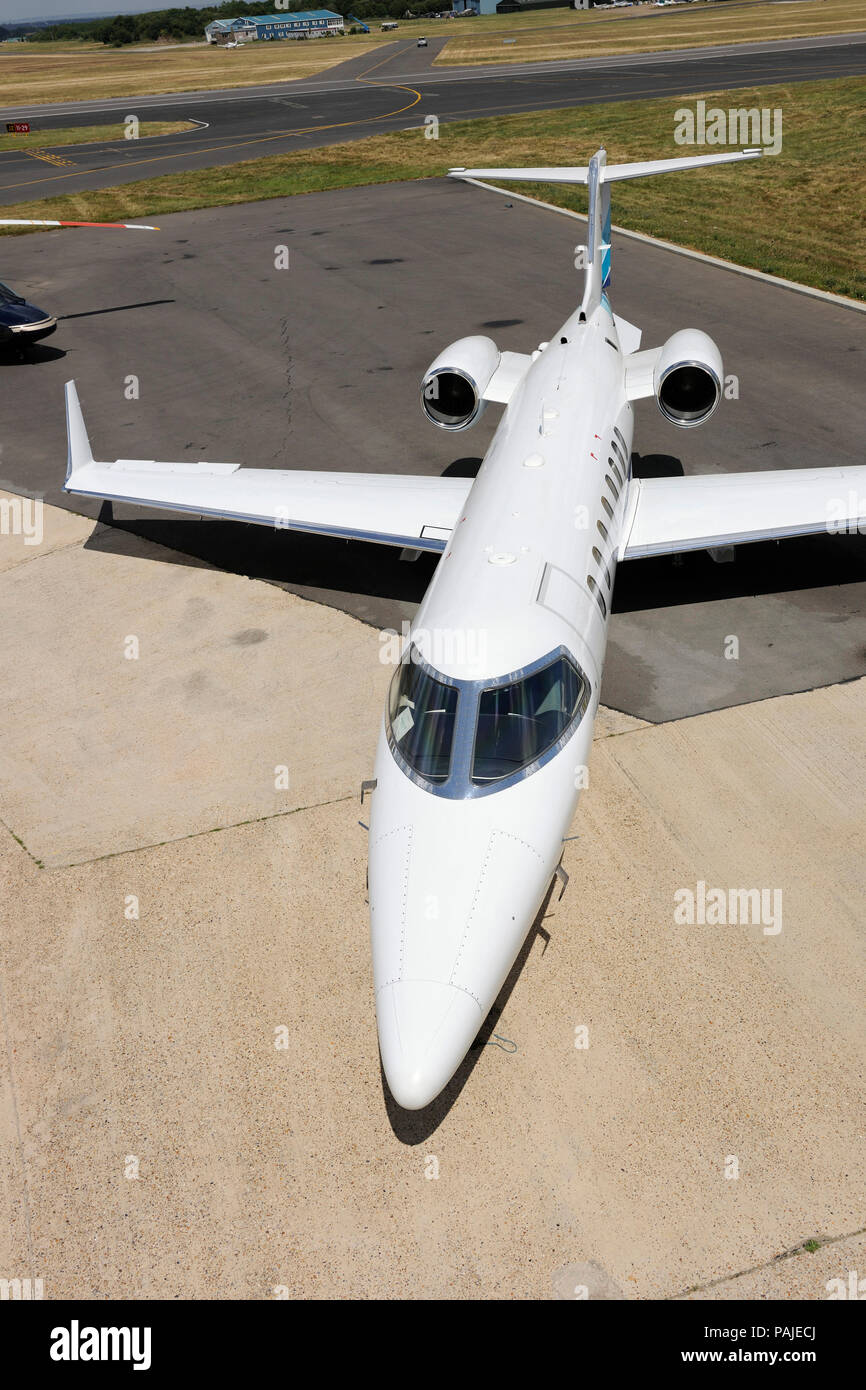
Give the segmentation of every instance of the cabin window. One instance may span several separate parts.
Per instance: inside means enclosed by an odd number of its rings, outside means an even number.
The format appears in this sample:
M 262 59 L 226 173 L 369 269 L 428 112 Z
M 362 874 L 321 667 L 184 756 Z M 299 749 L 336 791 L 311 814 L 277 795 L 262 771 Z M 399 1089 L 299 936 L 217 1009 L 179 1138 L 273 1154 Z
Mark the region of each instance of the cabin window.
M 618 500 L 619 496 L 619 489 L 613 479 L 609 474 L 605 474 L 605 480 L 615 500 Z
M 613 520 L 614 516 L 613 509 L 607 499 L 603 495 L 601 499 L 601 504 L 609 519 Z
M 591 592 L 595 597 L 602 613 L 606 618 L 607 609 L 605 599 L 596 582 L 593 576 L 587 575 L 587 585 Z M 608 585 L 610 588 L 609 572 L 605 571 L 608 578 Z
M 604 541 L 609 542 L 609 533 L 601 520 L 597 520 L 597 528 Z
M 389 699 L 389 730 L 391 742 L 411 769 L 435 784 L 445 782 L 449 776 L 458 702 L 458 688 L 436 679 L 412 659 L 411 651 L 408 658 L 402 661 L 392 680 Z
M 624 482 L 624 477 L 619 464 L 615 458 L 610 457 L 608 463 L 616 477 L 621 488 Z
M 582 711 L 586 686 L 576 668 L 567 657 L 560 655 L 548 665 L 516 681 L 482 690 L 480 695 L 472 760 L 471 781 L 477 786 L 510 777 L 534 763 L 562 737 L 578 712 Z

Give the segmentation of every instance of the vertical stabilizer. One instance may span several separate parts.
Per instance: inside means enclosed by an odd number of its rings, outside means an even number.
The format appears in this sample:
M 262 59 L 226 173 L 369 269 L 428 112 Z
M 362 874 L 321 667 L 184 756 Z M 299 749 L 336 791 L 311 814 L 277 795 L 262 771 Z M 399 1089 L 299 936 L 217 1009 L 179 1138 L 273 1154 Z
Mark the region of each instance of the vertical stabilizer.
M 611 235 L 610 192 L 604 181 L 604 172 L 606 165 L 606 152 L 602 147 L 590 160 L 587 171 L 588 201 L 587 260 L 585 283 L 581 309 L 588 317 L 601 303 L 602 295 L 610 281 L 611 259 L 610 239 Z

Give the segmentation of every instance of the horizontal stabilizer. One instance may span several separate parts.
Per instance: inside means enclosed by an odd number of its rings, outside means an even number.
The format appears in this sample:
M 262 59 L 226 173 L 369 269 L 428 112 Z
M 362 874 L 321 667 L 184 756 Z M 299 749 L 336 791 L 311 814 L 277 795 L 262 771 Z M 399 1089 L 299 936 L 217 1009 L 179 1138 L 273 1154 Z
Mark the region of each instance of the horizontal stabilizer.
M 659 160 L 607 165 L 600 165 L 598 176 L 599 184 L 688 170 L 758 158 L 763 154 L 759 147 L 710 155 L 690 156 Z M 567 167 L 494 168 L 451 168 L 449 178 L 467 179 L 556 183 L 584 185 L 589 181 L 589 166 Z
M 711 155 L 689 156 L 662 160 L 604 165 L 600 180 L 605 183 L 704 168 L 722 164 L 736 163 L 761 157 L 763 152 L 761 148 L 744 149 Z
M 550 182 L 584 185 L 588 182 L 588 166 L 576 167 L 496 168 L 453 168 L 449 170 L 448 177 L 460 179 L 495 179 L 507 181 Z

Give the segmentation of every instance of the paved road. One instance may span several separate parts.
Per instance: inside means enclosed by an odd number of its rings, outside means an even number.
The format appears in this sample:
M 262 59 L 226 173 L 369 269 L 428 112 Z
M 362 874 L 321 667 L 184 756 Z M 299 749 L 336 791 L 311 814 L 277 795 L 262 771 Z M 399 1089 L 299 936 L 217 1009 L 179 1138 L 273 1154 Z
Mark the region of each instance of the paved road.
M 103 124 L 132 113 L 155 120 L 187 118 L 207 123 L 205 128 L 180 135 L 136 141 L 121 140 L 58 150 L 59 166 L 22 149 L 0 153 L 0 204 L 106 187 L 162 174 L 228 164 L 266 154 L 305 149 L 422 123 L 423 115 L 433 112 L 443 121 L 622 100 L 853 75 L 866 72 L 866 35 L 850 35 L 499 68 L 433 69 L 432 61 L 446 40 L 432 40 L 427 51 L 403 40 L 340 65 L 326 76 L 264 87 L 0 110 L 0 121 L 31 118 L 38 132 L 73 124 Z M 50 133 L 36 148 L 50 148 Z
M 432 180 L 340 191 L 165 217 L 160 235 L 100 235 L 84 231 L 40 233 L 4 244 L 5 277 L 62 318 L 57 333 L 29 366 L 0 357 L 0 485 L 70 507 L 60 490 L 66 467 L 62 382 L 76 377 L 96 456 L 241 461 L 251 465 L 436 474 L 472 469 L 490 440 L 497 409 L 457 439 L 429 427 L 420 413 L 417 390 L 426 366 L 446 343 L 471 332 L 489 333 L 503 349 L 527 351 L 551 334 L 580 294 L 572 253 L 579 227 L 566 217 L 464 185 Z M 704 554 L 621 565 L 603 699 L 616 707 L 657 721 L 858 676 L 866 671 L 866 574 L 863 539 L 822 537 L 742 548 L 734 564 L 716 565 Z M 700 430 L 676 431 L 649 401 L 637 403 L 638 471 L 711 471 L 863 463 L 864 413 L 862 379 L 866 316 L 629 239 L 615 237 L 613 296 L 618 313 L 643 327 L 648 347 L 690 323 L 703 327 L 719 341 L 728 371 L 738 374 L 741 393 Z M 386 627 L 411 616 L 433 572 L 432 556 L 407 564 L 394 550 L 221 523 L 155 518 L 117 508 L 115 520 L 201 561 L 267 579 Z M 723 659 L 724 639 L 734 633 L 740 640 L 740 661 Z M 275 247 L 290 247 L 290 269 L 275 270 Z M 137 377 L 139 400 L 125 399 L 130 376 Z M 99 506 L 75 499 L 74 508 L 95 516 Z

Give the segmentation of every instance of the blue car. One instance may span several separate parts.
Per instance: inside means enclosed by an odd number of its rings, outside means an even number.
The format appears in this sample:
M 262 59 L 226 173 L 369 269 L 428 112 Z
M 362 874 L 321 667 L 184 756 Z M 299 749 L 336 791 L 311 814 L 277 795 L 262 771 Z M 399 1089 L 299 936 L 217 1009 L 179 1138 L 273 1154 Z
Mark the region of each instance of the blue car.
M 0 282 L 0 347 L 12 346 L 22 354 L 30 344 L 43 339 L 55 331 L 57 324 L 56 317 L 49 315 L 42 309 L 30 303 L 4 283 Z

